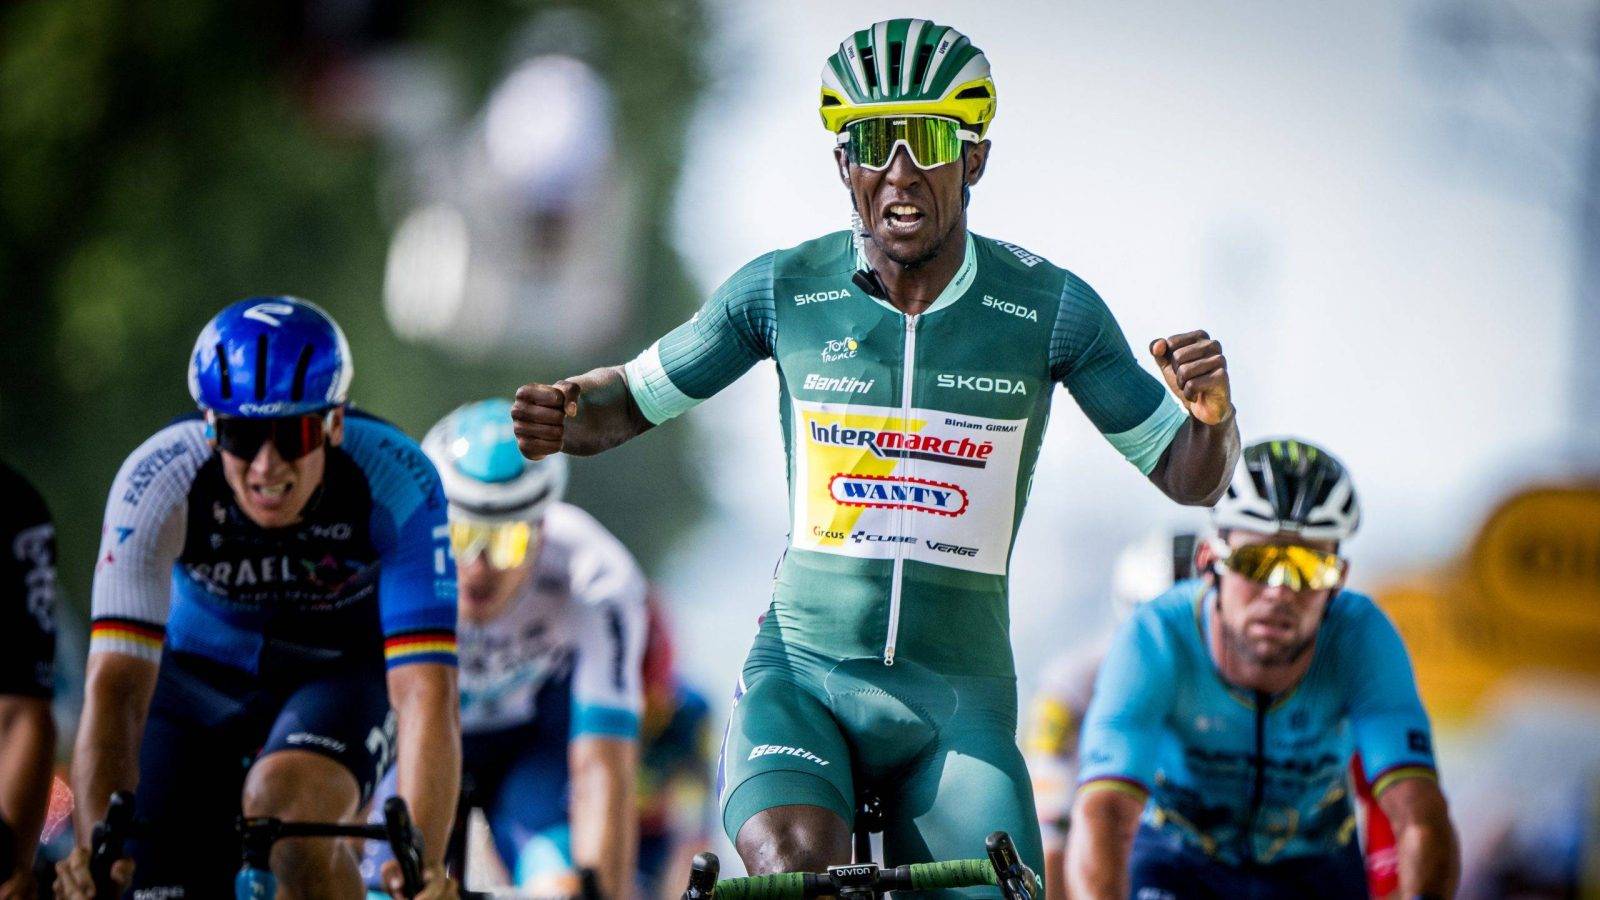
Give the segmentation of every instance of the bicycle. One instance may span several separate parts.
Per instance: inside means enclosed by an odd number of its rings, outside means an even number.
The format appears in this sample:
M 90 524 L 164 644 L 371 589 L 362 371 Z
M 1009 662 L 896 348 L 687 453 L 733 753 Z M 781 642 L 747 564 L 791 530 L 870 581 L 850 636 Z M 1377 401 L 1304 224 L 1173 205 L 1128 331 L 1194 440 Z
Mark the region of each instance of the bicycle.
M 405 800 L 394 796 L 385 802 L 383 824 L 288 822 L 272 817 L 240 817 L 236 824 L 241 840 L 242 865 L 235 881 L 235 900 L 268 900 L 276 895 L 277 881 L 269 868 L 272 846 L 280 839 L 308 837 L 349 837 L 388 842 L 401 869 L 405 894 L 413 897 L 423 889 L 420 836 L 414 828 Z M 119 895 L 111 876 L 112 865 L 124 855 L 127 840 L 141 836 L 149 825 L 135 820 L 132 792 L 120 791 L 111 796 L 105 819 L 95 825 L 91 836 L 90 871 L 97 897 L 111 898 Z
M 453 827 L 447 840 L 443 860 L 446 872 L 461 885 L 460 896 L 463 900 L 602 900 L 594 871 L 580 867 L 575 870 L 579 886 L 577 893 L 569 895 L 541 895 L 513 887 L 496 887 L 481 891 L 468 890 L 469 867 L 468 836 L 472 812 L 478 808 L 476 792 L 472 780 L 468 776 L 463 782 L 457 805 Z
M 1004 900 L 1036 900 L 1043 895 L 1036 875 L 1021 860 L 1008 833 L 996 830 L 985 839 L 986 858 L 910 864 L 885 869 L 870 860 L 870 835 L 882 829 L 882 801 L 874 794 L 866 793 L 860 798 L 853 837 L 852 864 L 832 866 L 824 873 L 797 872 L 719 879 L 720 862 L 716 854 L 708 851 L 694 856 L 688 885 L 680 900 L 799 900 L 832 895 L 846 900 L 876 900 L 891 891 L 952 889 L 987 886 L 999 886 Z

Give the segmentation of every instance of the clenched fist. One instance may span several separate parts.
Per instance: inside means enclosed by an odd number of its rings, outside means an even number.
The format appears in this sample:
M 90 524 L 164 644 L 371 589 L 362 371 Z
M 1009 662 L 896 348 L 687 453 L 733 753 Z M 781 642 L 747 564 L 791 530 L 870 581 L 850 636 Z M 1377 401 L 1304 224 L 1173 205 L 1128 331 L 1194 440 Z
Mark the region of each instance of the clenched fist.
M 581 388 L 571 380 L 562 380 L 553 385 L 527 384 L 517 390 L 512 408 L 513 429 L 520 451 L 524 457 L 535 461 L 562 450 L 566 419 L 575 415 Z
M 1207 332 L 1199 330 L 1154 340 L 1149 348 L 1167 385 L 1178 397 L 1190 415 L 1206 425 L 1216 425 L 1226 421 L 1233 410 L 1228 372 L 1220 343 L 1210 338 Z

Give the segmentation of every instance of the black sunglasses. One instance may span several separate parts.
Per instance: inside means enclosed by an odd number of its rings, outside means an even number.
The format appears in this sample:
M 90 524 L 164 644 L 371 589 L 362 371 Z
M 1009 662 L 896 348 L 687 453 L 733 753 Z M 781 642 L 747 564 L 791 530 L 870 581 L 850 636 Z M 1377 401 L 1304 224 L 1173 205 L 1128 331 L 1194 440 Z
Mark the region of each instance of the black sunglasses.
M 271 441 L 280 456 L 287 462 L 292 462 L 323 446 L 326 436 L 327 412 L 319 412 L 302 415 L 268 418 L 249 418 L 217 415 L 214 421 L 215 435 L 218 447 L 231 455 L 247 460 L 253 459 L 267 441 Z

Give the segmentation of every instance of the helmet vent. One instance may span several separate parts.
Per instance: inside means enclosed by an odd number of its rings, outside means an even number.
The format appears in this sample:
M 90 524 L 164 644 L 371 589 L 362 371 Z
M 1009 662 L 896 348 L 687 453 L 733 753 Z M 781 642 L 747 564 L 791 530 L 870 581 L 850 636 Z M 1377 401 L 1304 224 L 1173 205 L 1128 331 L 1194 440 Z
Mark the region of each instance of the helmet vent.
M 257 348 L 255 372 L 255 395 L 257 402 L 265 402 L 267 385 L 266 386 L 267 368 L 268 338 L 266 334 L 259 334 L 257 340 Z
M 879 86 L 877 78 L 876 55 L 875 48 L 869 46 L 861 50 L 861 60 L 863 72 L 865 76 L 869 93 L 876 92 Z
M 291 391 L 291 400 L 296 403 L 303 401 L 306 376 L 314 352 L 312 345 L 306 344 L 303 348 L 297 361 Z
M 901 74 L 904 54 L 902 42 L 895 41 L 889 44 L 889 84 L 898 85 L 901 81 Z
M 919 85 L 925 80 L 930 61 L 934 51 L 933 44 L 924 43 L 918 48 L 912 70 L 912 82 Z
M 986 99 L 990 97 L 991 93 L 987 87 L 982 85 L 965 88 L 956 95 L 954 99 Z
M 821 100 L 821 107 L 839 106 L 843 104 L 837 97 L 830 94 L 824 94 Z
M 1270 499 L 1274 494 L 1268 483 L 1268 475 L 1266 467 L 1249 469 L 1249 473 L 1257 496 Z
M 221 391 L 223 399 L 232 400 L 231 374 L 225 345 L 219 341 L 215 346 L 219 369 Z

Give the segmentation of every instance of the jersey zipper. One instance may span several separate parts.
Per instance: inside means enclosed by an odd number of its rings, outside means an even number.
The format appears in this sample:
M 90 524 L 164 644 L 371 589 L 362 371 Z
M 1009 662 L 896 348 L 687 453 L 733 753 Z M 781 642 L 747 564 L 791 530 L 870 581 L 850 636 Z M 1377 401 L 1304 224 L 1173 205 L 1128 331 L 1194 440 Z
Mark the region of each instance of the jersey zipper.
M 885 666 L 894 665 L 902 598 L 905 556 L 904 543 L 897 541 L 893 544 L 894 552 L 888 625 L 883 657 Z M 904 359 L 901 404 L 901 430 L 903 437 L 909 438 L 909 422 L 912 406 L 916 328 L 918 315 L 904 315 L 905 328 L 903 342 Z M 905 507 L 903 503 L 896 507 L 895 524 L 895 536 L 902 536 L 905 530 Z M 903 462 L 902 479 L 906 478 L 912 461 L 907 457 Z
M 1266 716 L 1272 699 L 1271 695 L 1261 691 L 1255 691 L 1255 739 L 1254 780 L 1250 804 L 1243 836 L 1245 865 L 1255 865 L 1256 859 L 1254 837 L 1258 817 L 1264 797 L 1265 777 L 1265 730 Z

